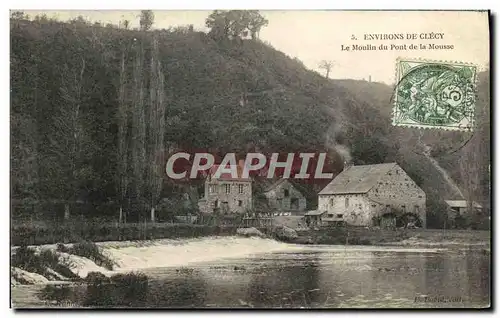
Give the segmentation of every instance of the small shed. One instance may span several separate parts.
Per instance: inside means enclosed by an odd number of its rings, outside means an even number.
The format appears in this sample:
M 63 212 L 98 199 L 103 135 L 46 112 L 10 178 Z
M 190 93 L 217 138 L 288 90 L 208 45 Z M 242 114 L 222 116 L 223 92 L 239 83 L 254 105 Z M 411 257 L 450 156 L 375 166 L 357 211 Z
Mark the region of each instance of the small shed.
M 446 203 L 452 211 L 457 213 L 458 215 L 462 215 L 466 214 L 469 208 L 469 202 L 465 200 L 445 200 Z M 476 202 L 472 202 L 472 206 L 474 210 L 481 210 L 482 206 Z
M 304 216 L 304 219 L 307 226 L 321 226 L 322 224 L 322 217 L 326 212 L 327 211 L 311 210 L 307 212 L 306 212 Z

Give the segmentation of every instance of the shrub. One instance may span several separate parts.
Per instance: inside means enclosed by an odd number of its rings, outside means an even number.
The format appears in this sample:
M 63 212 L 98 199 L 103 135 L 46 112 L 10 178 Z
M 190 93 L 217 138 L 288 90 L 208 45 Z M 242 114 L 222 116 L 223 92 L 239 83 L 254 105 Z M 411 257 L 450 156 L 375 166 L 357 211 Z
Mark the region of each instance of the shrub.
M 63 243 L 57 243 L 56 247 L 57 251 L 67 253 L 69 253 L 69 248 L 64 245 Z
M 142 273 L 132 273 L 120 274 L 113 275 L 110 279 L 99 273 L 89 273 L 88 277 L 89 281 L 84 302 L 84 306 L 96 306 L 100 307 L 105 306 L 136 307 L 143 306 L 146 304 L 148 297 L 148 277 Z
M 109 270 L 113 270 L 114 262 L 100 251 L 99 247 L 95 243 L 87 241 L 82 241 L 82 242 L 74 244 L 72 248 L 68 250 L 70 254 L 72 254 L 87 258 L 95 262 L 99 266 L 107 268 Z
M 110 279 L 106 276 L 103 274 L 99 272 L 89 272 L 85 280 L 88 284 L 100 285 L 101 284 L 110 283 Z
M 46 277 L 50 276 L 46 269 L 51 269 L 65 277 L 71 279 L 77 279 L 80 277 L 71 271 L 72 264 L 69 258 L 60 257 L 57 252 L 46 249 L 42 251 L 38 254 L 33 248 L 25 247 L 19 247 L 12 257 L 12 266 L 20 268 L 24 270 L 42 275 Z
M 71 296 L 72 291 L 70 287 L 66 285 L 46 285 L 38 294 L 39 298 L 43 300 L 54 301 L 58 304 L 68 300 Z
M 20 268 L 27 271 L 42 274 L 45 272 L 45 268 L 44 268 L 40 258 L 36 255 L 36 251 L 34 249 L 24 246 L 20 246 L 15 252 L 12 256 L 11 261 L 12 266 Z

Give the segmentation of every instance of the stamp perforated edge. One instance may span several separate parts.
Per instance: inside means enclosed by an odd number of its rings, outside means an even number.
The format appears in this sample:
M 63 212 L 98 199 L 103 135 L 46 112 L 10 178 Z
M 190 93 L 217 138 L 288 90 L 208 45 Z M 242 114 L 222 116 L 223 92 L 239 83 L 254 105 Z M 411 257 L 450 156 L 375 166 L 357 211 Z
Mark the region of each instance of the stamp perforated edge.
M 397 100 L 395 96 L 394 96 L 392 106 L 392 116 L 391 120 L 392 126 L 399 127 L 405 127 L 421 129 L 425 130 L 442 129 L 440 130 L 454 131 L 473 132 L 475 127 L 477 113 L 475 107 L 476 109 L 476 102 L 478 99 L 478 94 L 477 90 L 478 82 L 478 76 L 479 66 L 473 63 L 459 61 L 445 60 L 436 60 L 421 58 L 408 58 L 398 57 L 395 61 L 395 78 L 396 82 L 394 87 L 393 96 L 395 95 L 397 87 L 399 83 L 398 72 L 398 68 L 399 64 L 403 61 L 421 63 L 430 63 L 441 64 L 456 65 L 471 66 L 475 67 L 475 71 L 473 84 L 474 96 L 475 100 L 474 101 L 473 113 L 471 117 L 471 127 L 470 129 L 453 126 L 422 125 L 414 124 L 403 124 L 395 122 L 396 108 L 396 104 Z

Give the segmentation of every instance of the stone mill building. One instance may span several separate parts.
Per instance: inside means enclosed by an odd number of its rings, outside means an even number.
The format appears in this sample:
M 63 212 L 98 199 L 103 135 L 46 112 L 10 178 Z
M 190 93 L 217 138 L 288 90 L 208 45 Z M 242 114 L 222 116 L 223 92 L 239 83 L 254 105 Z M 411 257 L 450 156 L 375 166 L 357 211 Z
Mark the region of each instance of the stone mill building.
M 318 203 L 318 211 L 323 212 L 322 217 L 323 224 L 342 222 L 357 226 L 366 226 L 397 227 L 404 226 L 411 222 L 417 226 L 426 228 L 426 194 L 408 175 L 397 163 L 352 166 L 347 167 L 328 184 L 324 189 L 319 192 Z

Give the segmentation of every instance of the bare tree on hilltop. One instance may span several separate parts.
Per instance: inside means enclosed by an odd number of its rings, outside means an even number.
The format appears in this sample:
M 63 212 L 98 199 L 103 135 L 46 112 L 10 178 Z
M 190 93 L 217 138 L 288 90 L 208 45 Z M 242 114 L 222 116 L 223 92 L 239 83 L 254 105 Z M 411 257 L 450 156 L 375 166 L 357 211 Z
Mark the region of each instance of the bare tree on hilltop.
M 323 69 L 326 71 L 325 78 L 329 78 L 330 71 L 331 71 L 334 65 L 334 62 L 332 61 L 322 60 L 319 64 L 318 68 Z

